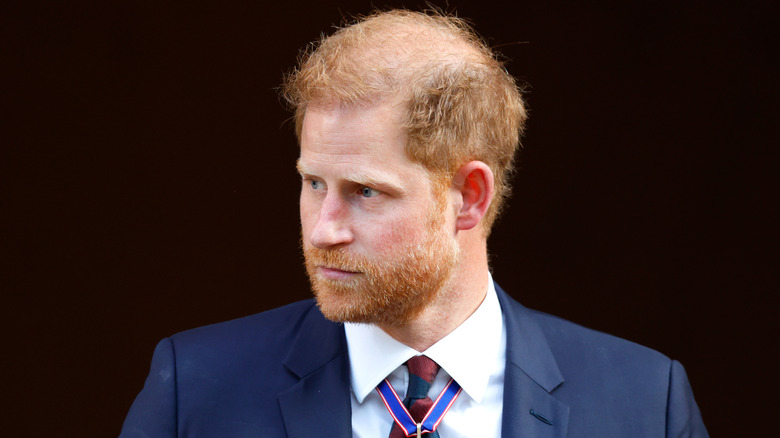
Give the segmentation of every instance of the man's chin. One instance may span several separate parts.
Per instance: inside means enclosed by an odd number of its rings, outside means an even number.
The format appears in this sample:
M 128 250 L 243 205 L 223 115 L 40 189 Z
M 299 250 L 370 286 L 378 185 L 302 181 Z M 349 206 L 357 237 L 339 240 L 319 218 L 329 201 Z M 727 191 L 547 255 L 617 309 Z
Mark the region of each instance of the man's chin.
M 411 306 L 409 302 L 403 303 L 395 303 L 384 300 L 379 301 L 371 300 L 360 300 L 357 293 L 341 291 L 321 290 L 315 290 L 315 299 L 321 313 L 329 320 L 340 323 L 346 322 L 396 326 L 405 324 L 417 317 L 425 306 L 423 300 Z
M 315 293 L 316 302 L 322 314 L 329 320 L 340 323 L 350 322 L 355 323 L 376 323 L 376 315 L 369 312 L 349 300 L 342 297 L 322 296 L 328 294 Z

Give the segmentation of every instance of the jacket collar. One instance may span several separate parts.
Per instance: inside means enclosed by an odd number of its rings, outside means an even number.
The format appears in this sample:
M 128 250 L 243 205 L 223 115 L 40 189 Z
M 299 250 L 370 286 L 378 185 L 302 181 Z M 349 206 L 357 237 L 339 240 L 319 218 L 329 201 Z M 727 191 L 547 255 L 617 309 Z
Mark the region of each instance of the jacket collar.
M 288 436 L 292 438 L 316 437 L 343 437 L 352 435 L 348 358 L 343 326 L 325 319 L 314 304 L 303 319 L 297 337 L 293 342 L 283 365 L 300 380 L 285 391 L 279 394 L 279 402 Z
M 564 381 L 555 359 L 542 330 L 532 312 L 507 295 L 500 287 L 495 285 L 505 320 L 507 331 L 507 359 L 505 375 L 502 432 L 504 438 L 517 437 L 562 438 L 566 436 L 568 424 L 569 407 L 556 399 L 552 394 Z

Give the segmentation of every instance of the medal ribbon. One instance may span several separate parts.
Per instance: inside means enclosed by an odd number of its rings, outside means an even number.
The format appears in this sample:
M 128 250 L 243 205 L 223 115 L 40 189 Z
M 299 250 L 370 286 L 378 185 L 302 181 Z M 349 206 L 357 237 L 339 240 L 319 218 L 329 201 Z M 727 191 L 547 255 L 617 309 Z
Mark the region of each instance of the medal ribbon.
M 376 388 L 386 407 L 395 421 L 404 432 L 407 437 L 415 436 L 419 437 L 421 433 L 427 433 L 434 432 L 462 390 L 459 384 L 452 379 L 449 382 L 433 404 L 419 425 L 415 421 L 387 379 L 384 379 Z

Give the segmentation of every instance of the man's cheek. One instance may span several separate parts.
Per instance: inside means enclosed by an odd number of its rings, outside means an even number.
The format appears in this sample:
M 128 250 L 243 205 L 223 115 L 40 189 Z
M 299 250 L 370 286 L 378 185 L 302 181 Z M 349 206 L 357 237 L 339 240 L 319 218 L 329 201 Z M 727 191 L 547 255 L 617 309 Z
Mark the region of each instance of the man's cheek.
M 395 255 L 402 248 L 406 248 L 410 246 L 415 242 L 419 241 L 420 228 L 412 226 L 407 222 L 403 222 L 385 226 L 378 230 L 375 236 L 378 248 L 377 251 L 382 254 L 390 256 Z

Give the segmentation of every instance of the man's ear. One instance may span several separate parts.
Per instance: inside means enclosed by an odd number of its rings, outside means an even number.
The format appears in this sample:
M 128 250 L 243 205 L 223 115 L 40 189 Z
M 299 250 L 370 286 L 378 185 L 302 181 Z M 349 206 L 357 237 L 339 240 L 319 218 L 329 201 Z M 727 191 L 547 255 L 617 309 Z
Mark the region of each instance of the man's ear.
M 492 201 L 494 189 L 494 176 L 488 165 L 480 161 L 471 161 L 460 167 L 453 178 L 453 188 L 460 194 L 462 201 L 456 217 L 456 230 L 468 230 L 476 227 L 484 216 Z

